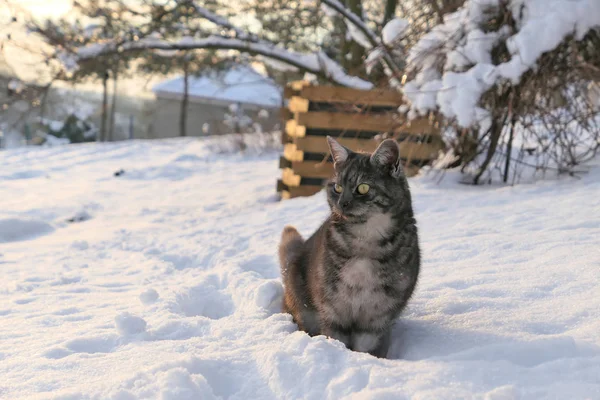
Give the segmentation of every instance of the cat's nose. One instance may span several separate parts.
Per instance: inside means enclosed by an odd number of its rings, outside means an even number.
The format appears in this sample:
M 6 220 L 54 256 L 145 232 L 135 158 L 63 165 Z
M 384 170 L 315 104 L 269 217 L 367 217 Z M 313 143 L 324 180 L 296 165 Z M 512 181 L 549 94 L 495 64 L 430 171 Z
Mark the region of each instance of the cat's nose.
M 348 209 L 351 203 L 350 201 L 341 201 L 340 203 L 340 207 L 343 211 L 344 210 Z

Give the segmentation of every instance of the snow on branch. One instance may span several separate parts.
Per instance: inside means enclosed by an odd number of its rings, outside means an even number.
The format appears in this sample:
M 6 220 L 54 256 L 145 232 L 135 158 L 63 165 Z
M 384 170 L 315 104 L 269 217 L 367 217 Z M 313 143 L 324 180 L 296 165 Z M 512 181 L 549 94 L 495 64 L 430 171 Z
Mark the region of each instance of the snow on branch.
M 448 118 L 455 118 L 459 125 L 468 127 L 485 118 L 485 110 L 480 109 L 480 100 L 483 94 L 495 85 L 505 82 L 512 85 L 517 85 L 525 73 L 536 68 L 536 63 L 542 55 L 555 49 L 570 35 L 580 41 L 591 29 L 600 29 L 600 0 L 467 0 L 459 10 L 444 17 L 444 22 L 430 30 L 410 51 L 407 62 L 409 69 L 416 75 L 403 87 L 404 95 L 412 102 L 412 115 L 424 114 L 437 108 Z M 493 29 L 486 29 L 485 25 L 502 13 L 509 13 L 515 21 L 513 25 L 503 24 Z M 502 42 L 506 44 L 509 60 L 495 64 L 492 60 L 493 51 Z
M 403 75 L 402 70 L 396 63 L 385 46 L 382 46 L 378 37 L 365 23 L 361 18 L 348 9 L 338 0 L 321 0 L 324 6 L 325 4 L 328 15 L 335 11 L 343 17 L 349 31 L 356 42 L 367 49 L 374 48 L 373 52 L 377 55 L 377 59 L 381 61 L 391 77 L 398 79 Z M 371 57 L 372 61 L 376 57 Z
M 226 18 L 219 16 L 203 7 L 200 6 L 194 2 L 193 6 L 195 10 L 199 15 L 213 23 L 218 26 L 231 30 L 235 32 L 237 38 L 245 40 L 254 41 L 258 41 L 258 38 L 250 33 L 244 31 L 240 29 L 227 20 Z
M 373 47 L 377 46 L 378 42 L 378 38 L 376 34 L 367 26 L 361 18 L 352 12 L 348 9 L 341 3 L 337 0 L 322 0 L 322 3 L 326 5 L 326 6 L 340 14 L 346 21 L 356 27 L 364 36 L 370 43 Z
M 183 40 L 172 42 L 155 38 L 146 38 L 136 41 L 126 42 L 119 44 L 113 42 L 102 44 L 95 44 L 78 48 L 70 53 L 61 53 L 59 57 L 65 67 L 72 67 L 76 64 L 102 56 L 110 54 L 146 50 L 160 50 L 165 51 L 182 50 L 213 49 L 236 50 L 268 57 L 305 71 L 325 78 L 339 85 L 361 89 L 370 89 L 373 85 L 369 82 L 347 74 L 342 67 L 322 52 L 312 53 L 300 53 L 288 50 L 262 42 L 257 43 L 236 38 L 228 38 L 217 36 L 212 36 L 207 38 L 197 39 L 188 37 Z

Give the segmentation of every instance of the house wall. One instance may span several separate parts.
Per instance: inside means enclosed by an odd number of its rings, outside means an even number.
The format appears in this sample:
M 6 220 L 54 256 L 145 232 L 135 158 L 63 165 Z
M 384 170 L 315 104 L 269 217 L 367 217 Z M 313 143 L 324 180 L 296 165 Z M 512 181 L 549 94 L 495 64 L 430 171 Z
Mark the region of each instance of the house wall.
M 225 123 L 226 115 L 232 114 L 227 103 L 208 103 L 196 101 L 190 101 L 188 105 L 187 126 L 187 136 L 200 136 L 225 134 L 235 132 L 235 129 Z M 153 116 L 152 127 L 148 135 L 149 138 L 166 138 L 179 136 L 179 124 L 181 100 L 176 98 L 157 97 L 155 110 Z M 252 121 L 261 125 L 263 131 L 270 131 L 281 128 L 281 120 L 278 108 L 259 107 L 250 105 L 242 105 L 241 109 L 244 115 L 248 116 Z M 266 118 L 259 116 L 259 111 L 264 108 L 270 115 Z M 209 124 L 206 132 L 202 131 L 204 124 Z

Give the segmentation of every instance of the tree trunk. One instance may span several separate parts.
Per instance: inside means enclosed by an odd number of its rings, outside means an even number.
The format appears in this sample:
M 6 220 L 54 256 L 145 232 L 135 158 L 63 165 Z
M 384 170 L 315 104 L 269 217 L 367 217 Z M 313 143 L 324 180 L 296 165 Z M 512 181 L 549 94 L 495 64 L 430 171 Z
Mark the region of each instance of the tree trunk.
M 103 143 L 106 139 L 106 126 L 108 95 L 108 88 L 107 90 L 108 82 L 108 71 L 106 71 L 103 77 L 103 97 L 101 113 L 101 126 L 98 140 Z
M 117 89 L 118 75 L 117 70 L 114 70 L 113 75 L 113 91 L 111 109 L 110 114 L 110 118 L 108 136 L 108 141 L 114 141 L 115 117 L 117 98 Z
M 352 41 L 350 45 L 349 52 L 351 55 L 351 59 L 348 65 L 347 69 L 349 73 L 362 77 L 366 77 L 366 72 L 364 66 L 363 57 L 365 53 L 365 49 L 361 45 L 354 41 Z M 349 10 L 362 19 L 362 4 L 361 0 L 346 0 L 346 4 Z
M 183 96 L 181 104 L 179 126 L 180 124 L 180 136 L 183 137 L 187 136 L 187 115 L 189 96 L 189 64 L 185 60 L 183 65 L 184 79 L 184 87 Z
M 516 123 L 516 117 L 514 114 L 511 120 L 511 125 L 509 137 L 507 145 L 506 157 L 505 168 L 503 179 L 504 183 L 507 183 L 509 172 L 511 155 L 512 151 L 512 147 L 514 135 L 514 131 Z
M 385 26 L 385 24 L 394 18 L 398 2 L 398 0 L 387 0 L 384 11 L 384 15 L 383 22 L 382 26 Z
M 481 177 L 486 170 L 492 160 L 497 148 L 504 127 L 508 116 L 508 111 L 503 111 L 501 115 L 497 115 L 493 116 L 492 122 L 490 128 L 490 142 L 485 160 L 474 178 L 474 184 L 477 185 Z

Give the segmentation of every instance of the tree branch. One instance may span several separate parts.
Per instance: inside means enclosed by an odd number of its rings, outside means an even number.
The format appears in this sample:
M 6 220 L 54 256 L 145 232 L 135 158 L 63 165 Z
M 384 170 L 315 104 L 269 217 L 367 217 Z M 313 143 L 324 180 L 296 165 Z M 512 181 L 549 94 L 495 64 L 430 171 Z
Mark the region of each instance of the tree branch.
M 364 22 L 360 17 L 353 13 L 337 0 L 320 0 L 325 4 L 338 13 L 350 23 L 352 24 L 364 34 L 371 44 L 374 49 L 380 45 L 378 37 Z M 382 58 L 382 62 L 384 65 L 391 73 L 394 78 L 400 79 L 403 74 L 402 69 L 395 63 L 388 50 L 385 46 L 380 46 L 384 54 Z
M 197 13 L 204 18 L 217 25 L 218 26 L 231 30 L 235 32 L 237 38 L 244 40 L 255 42 L 259 41 L 258 37 L 250 33 L 244 31 L 240 29 L 231 23 L 225 18 L 215 14 L 205 8 L 200 6 L 194 1 L 192 5 Z
M 132 52 L 146 50 L 186 50 L 211 49 L 236 50 L 268 57 L 317 75 L 339 85 L 364 89 L 368 89 L 372 87 L 371 83 L 354 76 L 349 75 L 323 52 L 313 53 L 300 53 L 287 50 L 262 42 L 255 43 L 236 38 L 228 38 L 216 36 L 212 36 L 207 38 L 199 39 L 186 38 L 176 42 L 171 42 L 158 39 L 146 39 L 118 44 L 113 42 L 102 44 L 96 44 L 74 49 L 73 53 L 67 54 L 58 54 L 58 58 L 63 60 L 64 65 L 75 64 L 95 59 L 98 57 L 116 53 Z

